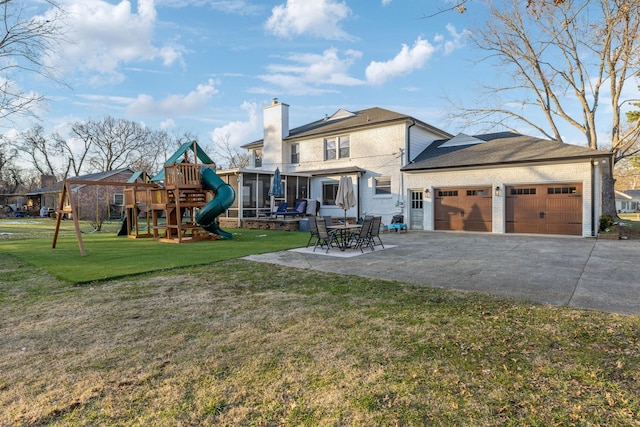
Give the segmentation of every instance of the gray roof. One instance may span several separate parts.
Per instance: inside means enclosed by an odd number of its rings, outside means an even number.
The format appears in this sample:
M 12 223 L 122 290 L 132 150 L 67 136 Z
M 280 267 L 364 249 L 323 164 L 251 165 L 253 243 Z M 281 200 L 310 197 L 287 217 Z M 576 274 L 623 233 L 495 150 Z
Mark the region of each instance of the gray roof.
M 395 122 L 400 122 L 415 123 L 443 137 L 452 136 L 447 132 L 434 127 L 413 117 L 377 107 L 367 109 L 351 113 L 344 110 L 340 110 L 330 117 L 312 122 L 302 126 L 290 129 L 289 136 L 283 140 L 290 140 L 299 139 L 323 135 L 333 135 L 350 131 L 358 128 L 383 125 Z M 263 139 L 242 146 L 242 148 L 253 148 L 263 145 Z
M 435 141 L 401 170 L 406 171 L 437 170 L 442 169 L 489 166 L 494 166 L 518 163 L 561 161 L 608 157 L 612 154 L 608 152 L 524 135 L 511 132 L 502 132 L 472 136 L 460 135 L 450 139 Z
M 624 195 L 628 196 L 628 198 L 629 199 L 640 199 L 640 190 L 619 190 L 621 191 L 616 191 L 616 198 L 619 199 L 628 199 Z

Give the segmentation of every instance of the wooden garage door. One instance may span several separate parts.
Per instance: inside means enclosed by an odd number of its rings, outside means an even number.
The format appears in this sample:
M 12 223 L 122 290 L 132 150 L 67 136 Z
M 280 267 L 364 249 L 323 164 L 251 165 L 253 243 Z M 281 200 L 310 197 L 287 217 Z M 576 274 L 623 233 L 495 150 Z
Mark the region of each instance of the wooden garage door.
M 491 187 L 481 187 L 479 188 L 450 188 L 434 189 L 435 198 L 434 202 L 435 228 L 437 230 L 474 231 L 492 231 L 492 198 Z
M 515 233 L 560 234 L 567 235 L 582 235 L 582 184 L 563 184 L 537 185 L 511 186 L 506 186 L 506 233 Z

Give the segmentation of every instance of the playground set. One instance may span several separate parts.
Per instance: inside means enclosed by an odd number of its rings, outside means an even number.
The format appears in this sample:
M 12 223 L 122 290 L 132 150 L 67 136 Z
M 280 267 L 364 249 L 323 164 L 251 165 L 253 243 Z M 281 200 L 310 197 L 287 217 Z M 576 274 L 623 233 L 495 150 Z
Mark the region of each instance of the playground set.
M 149 180 L 143 173 L 137 173 L 127 182 L 99 182 L 75 180 L 65 180 L 59 202 L 53 243 L 55 249 L 61 220 L 65 215 L 73 218 L 76 233 L 81 255 L 85 255 L 84 246 L 77 216 L 75 211 L 71 187 L 79 184 L 125 186 L 125 218 L 118 235 L 125 235 L 132 238 L 152 238 L 159 242 L 180 243 L 191 242 L 209 239 L 232 239 L 232 234 L 221 229 L 216 218 L 232 206 L 235 200 L 235 191 L 215 173 L 216 165 L 194 141 L 182 145 L 165 163 L 163 170 Z

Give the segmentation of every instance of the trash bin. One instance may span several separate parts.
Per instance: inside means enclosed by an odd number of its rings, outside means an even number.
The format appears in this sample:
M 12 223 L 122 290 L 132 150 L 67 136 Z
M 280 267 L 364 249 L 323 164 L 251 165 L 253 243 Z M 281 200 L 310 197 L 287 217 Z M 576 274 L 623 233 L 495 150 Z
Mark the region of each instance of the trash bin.
M 308 232 L 310 231 L 309 220 L 306 218 L 304 218 L 299 220 L 299 231 L 304 232 Z

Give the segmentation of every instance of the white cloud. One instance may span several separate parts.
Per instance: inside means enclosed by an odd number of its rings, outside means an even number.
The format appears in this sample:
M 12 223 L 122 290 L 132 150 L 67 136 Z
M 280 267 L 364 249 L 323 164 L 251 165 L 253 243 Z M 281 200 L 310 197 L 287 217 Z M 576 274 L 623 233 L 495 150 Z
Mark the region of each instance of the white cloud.
M 365 72 L 366 76 L 368 82 L 375 85 L 381 85 L 389 79 L 398 75 L 406 74 L 423 66 L 437 49 L 427 41 L 420 38 L 418 38 L 411 49 L 403 43 L 401 51 L 392 59 L 384 62 L 371 61 Z
M 193 91 L 186 95 L 170 95 L 163 99 L 158 101 L 151 96 L 146 94 L 141 94 L 132 102 L 127 106 L 126 111 L 128 115 L 147 115 L 151 114 L 156 115 L 176 116 L 200 112 L 209 101 L 218 91 L 215 87 L 213 80 L 209 80 L 206 84 L 201 84 Z
M 182 55 L 179 47 L 167 45 L 157 47 L 152 42 L 157 16 L 154 0 L 138 0 L 137 5 L 137 12 L 132 11 L 131 1 L 123 0 L 116 4 L 100 0 L 67 0 L 62 4 L 67 12 L 66 22 L 68 43 L 61 46 L 61 56 L 55 59 L 51 66 L 67 71 L 80 70 L 85 72 L 119 76 L 104 78 L 111 81 L 123 79 L 118 71 L 119 65 L 139 61 L 161 60 L 167 66 L 180 61 Z
M 169 118 L 170 119 L 165 120 L 160 123 L 160 129 L 162 129 L 162 130 L 175 128 L 175 122 L 173 119 Z
M 349 69 L 362 55 L 360 51 L 348 50 L 342 54 L 335 48 L 330 48 L 319 54 L 306 53 L 300 54 L 292 54 L 286 59 L 291 62 L 287 64 L 271 64 L 266 67 L 269 73 L 258 77 L 264 81 L 279 87 L 288 94 L 301 95 L 310 95 L 330 92 L 335 90 L 321 89 L 320 85 L 355 86 L 362 85 L 365 81 L 349 76 Z
M 155 0 L 159 6 L 178 8 L 191 7 L 189 6 L 200 7 L 206 6 L 212 9 L 232 14 L 243 15 L 254 14 L 264 9 L 264 6 L 256 4 L 243 0 Z
M 247 121 L 237 121 L 231 122 L 221 127 L 215 128 L 209 135 L 214 142 L 219 141 L 224 142 L 228 139 L 230 147 L 237 147 L 250 141 L 257 139 L 261 136 L 263 131 L 261 118 L 257 104 L 244 101 L 241 107 L 247 114 Z
M 444 50 L 445 55 L 447 55 L 458 49 L 462 48 L 465 44 L 465 40 L 471 35 L 470 31 L 465 29 L 459 33 L 457 32 L 455 27 L 451 24 L 447 24 L 446 28 L 448 32 L 452 39 L 447 40 L 444 36 L 440 35 L 435 35 L 434 41 L 442 43 Z
M 287 0 L 286 4 L 277 6 L 272 9 L 272 14 L 265 24 L 265 28 L 276 36 L 288 38 L 297 35 L 308 34 L 322 39 L 339 40 L 349 40 L 353 38 L 340 27 L 340 22 L 351 15 L 351 9 L 344 3 L 333 0 L 317 0 L 313 1 L 303 0 Z

